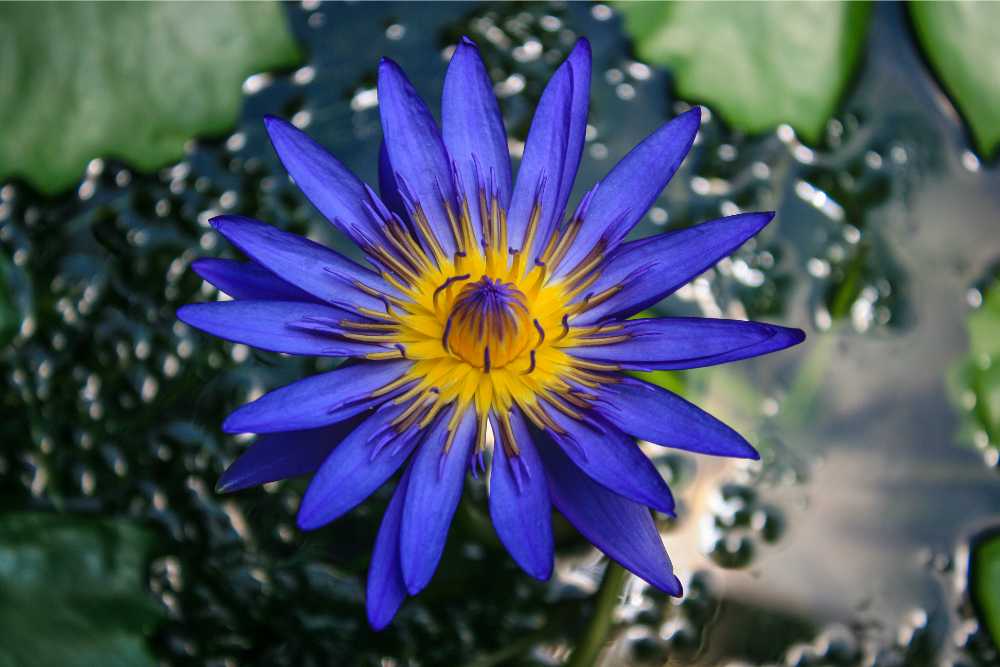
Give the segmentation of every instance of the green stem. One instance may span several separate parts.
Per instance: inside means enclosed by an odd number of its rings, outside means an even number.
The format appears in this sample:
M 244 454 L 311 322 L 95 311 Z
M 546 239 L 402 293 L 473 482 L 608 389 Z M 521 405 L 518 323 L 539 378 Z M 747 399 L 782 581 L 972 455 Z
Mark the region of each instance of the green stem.
M 579 642 L 567 662 L 567 667 L 592 667 L 606 644 L 613 622 L 613 613 L 618 604 L 627 574 L 626 570 L 612 560 L 606 569 L 600 586 L 596 594 L 595 605 L 592 616 Z

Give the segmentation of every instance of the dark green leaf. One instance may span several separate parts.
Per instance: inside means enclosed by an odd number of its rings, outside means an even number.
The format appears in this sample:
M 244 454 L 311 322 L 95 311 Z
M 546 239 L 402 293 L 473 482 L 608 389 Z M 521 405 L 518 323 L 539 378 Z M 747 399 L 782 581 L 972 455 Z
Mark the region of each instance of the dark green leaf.
M 0 666 L 34 665 L 38 667 L 131 666 L 156 664 L 146 647 L 144 638 L 163 614 L 160 607 L 145 589 L 146 562 L 152 538 L 149 533 L 134 523 L 49 514 L 0 514 L 0 645 Z
M 634 40 L 638 57 L 673 70 L 678 94 L 687 100 L 707 103 L 736 128 L 751 132 L 763 132 L 781 123 L 790 123 L 808 141 L 818 141 L 827 120 L 831 117 L 860 57 L 871 7 L 866 3 L 784 3 L 684 2 L 680 3 L 620 2 L 616 5 L 625 17 L 626 29 Z
M 918 38 L 927 57 L 949 94 L 953 97 L 969 123 L 978 150 L 987 157 L 995 152 L 1000 142 L 1000 42 L 997 38 L 997 27 L 1000 23 L 1000 4 L 987 2 L 955 2 L 949 3 L 917 2 L 908 4 Z
M 260 70 L 293 65 L 300 56 L 288 30 L 281 6 L 275 3 L 4 3 L 0 11 L 0 179 L 19 175 L 44 192 L 55 193 L 77 182 L 90 158 L 111 157 L 127 160 L 143 171 L 158 168 L 182 157 L 185 143 L 195 135 L 218 134 L 235 124 L 242 100 L 241 83 L 248 75 Z
M 1000 647 L 1000 533 L 994 532 L 975 541 L 972 554 L 971 571 L 971 592 L 981 621 L 985 626 L 995 645 Z
M 969 353 L 950 370 L 948 382 L 953 402 L 963 410 L 962 435 L 963 439 L 980 447 L 1000 447 L 1000 280 L 986 290 L 982 305 L 970 314 L 967 320 L 969 336 Z

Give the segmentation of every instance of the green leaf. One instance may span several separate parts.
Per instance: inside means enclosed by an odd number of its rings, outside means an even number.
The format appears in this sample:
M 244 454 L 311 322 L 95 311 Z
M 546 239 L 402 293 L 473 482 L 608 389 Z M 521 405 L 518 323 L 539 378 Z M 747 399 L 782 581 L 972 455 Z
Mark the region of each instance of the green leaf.
M 926 55 L 948 93 L 952 96 L 967 120 L 979 153 L 988 157 L 995 153 L 1000 142 L 1000 44 L 995 31 L 1000 22 L 1000 4 L 989 2 L 910 2 L 909 6 L 917 36 Z
M 827 121 L 832 116 L 858 62 L 864 40 L 870 9 L 868 2 L 799 2 L 751 3 L 729 2 L 619 2 L 616 6 L 624 16 L 626 30 L 632 36 L 639 58 L 672 69 L 678 94 L 686 100 L 705 102 L 735 128 L 750 132 L 763 132 L 783 122 L 792 125 L 806 141 L 817 142 Z
M 145 590 L 146 562 L 152 541 L 151 534 L 134 523 L 49 514 L 0 514 L 0 646 L 0 667 L 23 665 L 71 667 L 97 665 L 120 667 L 156 664 L 143 639 L 162 617 L 162 608 Z
M 948 387 L 953 403 L 963 411 L 961 439 L 981 447 L 1000 447 L 1000 281 L 996 281 L 985 292 L 982 305 L 968 316 L 969 352 L 950 369 L 948 377 Z
M 660 370 L 645 372 L 638 371 L 628 373 L 637 378 L 658 386 L 680 395 L 684 395 L 687 388 L 687 377 L 683 371 L 670 371 Z
M 90 158 L 111 157 L 128 161 L 143 171 L 159 168 L 184 156 L 184 144 L 193 136 L 220 134 L 236 123 L 242 102 L 242 81 L 254 72 L 297 64 L 301 56 L 288 30 L 282 7 L 275 3 L 2 3 L 0 11 L 0 180 L 19 175 L 47 194 L 56 193 L 78 182 Z
M 971 592 L 980 620 L 985 626 L 995 645 L 1000 647 L 1000 532 L 994 531 L 974 540 L 971 562 Z

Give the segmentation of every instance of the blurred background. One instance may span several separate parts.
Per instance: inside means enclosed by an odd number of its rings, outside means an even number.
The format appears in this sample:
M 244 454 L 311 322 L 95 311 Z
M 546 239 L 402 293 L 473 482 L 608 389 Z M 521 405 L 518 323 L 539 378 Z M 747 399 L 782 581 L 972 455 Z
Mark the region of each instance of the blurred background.
M 1000 12 L 995 4 L 816 4 L 310 3 L 289 4 L 0 4 L 0 563 L 0 665 L 724 665 L 963 666 L 1000 664 L 1000 204 L 995 152 L 1000 138 Z M 464 34 L 477 40 L 495 83 L 516 157 L 544 83 L 580 35 L 591 39 L 594 55 L 591 113 L 577 196 L 605 174 L 632 145 L 692 103 L 705 105 L 705 121 L 693 152 L 637 232 L 649 235 L 744 210 L 777 210 L 777 220 L 755 239 L 655 309 L 659 313 L 761 319 L 806 328 L 807 343 L 773 357 L 651 378 L 706 408 L 745 434 L 764 455 L 760 463 L 726 461 L 648 448 L 679 499 L 678 519 L 658 521 L 687 595 L 669 600 L 605 560 L 565 523 L 557 522 L 558 566 L 551 582 L 536 582 L 516 569 L 490 528 L 482 485 L 470 482 L 432 587 L 405 605 L 391 628 L 374 634 L 364 621 L 364 575 L 388 488 L 328 528 L 303 535 L 293 525 L 302 479 L 222 497 L 212 490 L 221 472 L 250 441 L 220 433 L 221 418 L 241 403 L 329 364 L 259 352 L 202 335 L 174 320 L 177 306 L 219 296 L 188 269 L 197 256 L 236 256 L 206 224 L 220 211 L 249 215 L 354 253 L 289 182 L 265 138 L 262 115 L 280 114 L 308 132 L 369 183 L 375 183 L 380 132 L 374 77 L 381 55 L 398 60 L 435 111 L 451 46 Z

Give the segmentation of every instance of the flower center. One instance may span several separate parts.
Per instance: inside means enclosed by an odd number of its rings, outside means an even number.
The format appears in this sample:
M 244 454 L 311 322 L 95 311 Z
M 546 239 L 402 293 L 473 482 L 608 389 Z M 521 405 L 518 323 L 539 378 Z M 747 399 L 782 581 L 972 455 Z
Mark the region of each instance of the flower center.
M 446 350 L 470 364 L 487 372 L 495 368 L 501 368 L 515 359 L 525 350 L 532 338 L 532 326 L 525 295 L 512 283 L 484 276 L 478 281 L 465 284 L 453 303 L 446 325 L 442 342 Z

